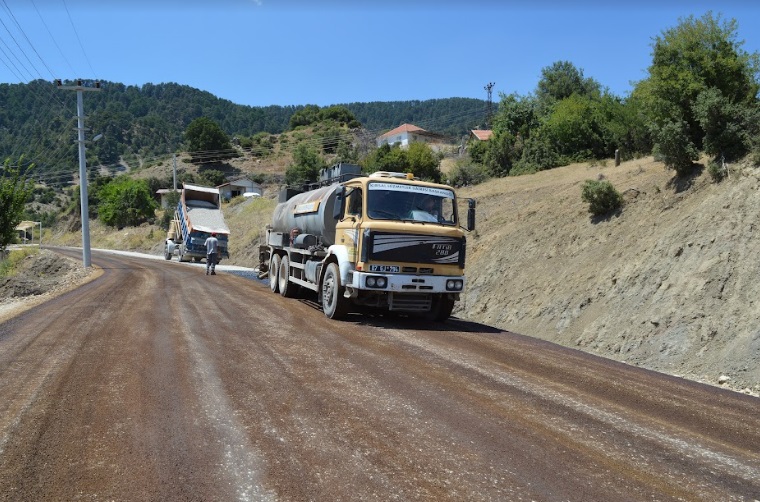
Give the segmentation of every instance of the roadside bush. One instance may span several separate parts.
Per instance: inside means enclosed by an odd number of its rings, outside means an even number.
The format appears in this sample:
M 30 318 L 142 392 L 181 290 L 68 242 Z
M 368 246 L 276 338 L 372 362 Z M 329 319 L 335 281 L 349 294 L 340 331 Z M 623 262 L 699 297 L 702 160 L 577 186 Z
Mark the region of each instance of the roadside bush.
M 719 182 L 723 180 L 726 176 L 726 170 L 722 164 L 723 163 L 713 160 L 708 163 L 708 172 L 714 182 Z
M 608 214 L 617 210 L 622 206 L 622 196 L 613 186 L 608 180 L 586 180 L 582 188 L 582 200 L 589 204 L 589 212 L 595 215 L 603 215 Z
M 12 250 L 5 256 L 0 255 L 0 278 L 14 276 L 19 263 L 24 260 L 27 256 L 39 254 L 39 248 L 23 248 L 16 250 Z
M 480 184 L 489 178 L 488 169 L 484 166 L 477 164 L 469 164 L 465 165 L 456 165 L 446 176 L 446 180 L 449 185 L 456 187 L 468 186 Z

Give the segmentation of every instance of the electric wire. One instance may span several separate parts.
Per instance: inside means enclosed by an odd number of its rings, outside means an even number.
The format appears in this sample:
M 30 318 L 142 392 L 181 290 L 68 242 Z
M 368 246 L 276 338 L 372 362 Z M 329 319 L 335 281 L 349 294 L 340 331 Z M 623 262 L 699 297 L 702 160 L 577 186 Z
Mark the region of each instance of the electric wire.
M 30 0 L 42 23 L 51 39 L 53 43 L 57 49 L 61 57 L 65 62 L 69 69 L 72 76 L 76 73 L 69 61 L 64 54 L 54 37 L 38 8 L 34 0 Z
M 51 75 L 51 78 L 55 78 L 53 73 L 42 58 L 24 31 L 13 13 L 6 3 L 6 0 L 2 0 L 3 5 L 10 16 L 14 22 L 18 30 L 24 37 L 28 44 L 32 49 L 39 59 Z
M 92 66 L 79 36 L 78 32 L 74 23 L 67 5 L 66 0 L 62 0 L 64 6 L 69 20 L 72 28 L 74 32 L 85 59 L 92 73 L 96 80 L 98 80 L 97 75 Z

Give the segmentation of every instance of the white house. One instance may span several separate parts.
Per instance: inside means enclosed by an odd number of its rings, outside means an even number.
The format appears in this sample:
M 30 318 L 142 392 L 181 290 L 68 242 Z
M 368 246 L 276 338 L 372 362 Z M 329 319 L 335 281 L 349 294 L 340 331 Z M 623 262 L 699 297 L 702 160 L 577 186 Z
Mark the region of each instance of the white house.
M 446 140 L 445 136 L 435 133 L 430 132 L 411 124 L 404 124 L 376 138 L 376 144 L 379 147 L 385 144 L 393 145 L 398 143 L 402 148 L 406 148 L 411 142 L 442 143 Z
M 254 194 L 260 196 L 263 194 L 263 190 L 260 184 L 246 178 L 240 178 L 221 185 L 217 186 L 223 199 L 225 200 L 229 200 L 237 196 L 248 194 Z
M 166 209 L 168 206 L 168 195 L 174 191 L 174 189 L 160 189 L 156 191 L 156 193 L 160 200 L 160 204 L 162 209 Z M 179 192 L 181 189 L 176 190 Z

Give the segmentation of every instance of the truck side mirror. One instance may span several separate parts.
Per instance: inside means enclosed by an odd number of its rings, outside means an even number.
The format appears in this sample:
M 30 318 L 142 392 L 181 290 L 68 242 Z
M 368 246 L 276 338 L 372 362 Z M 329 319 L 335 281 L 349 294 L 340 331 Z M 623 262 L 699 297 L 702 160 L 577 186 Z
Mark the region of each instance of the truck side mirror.
M 475 218 L 476 210 L 475 212 L 476 204 L 475 199 L 468 199 L 467 226 L 467 230 L 472 232 L 475 228 Z
M 336 189 L 336 197 L 335 202 L 333 208 L 333 219 L 339 220 L 343 217 L 345 209 L 345 187 L 342 186 Z

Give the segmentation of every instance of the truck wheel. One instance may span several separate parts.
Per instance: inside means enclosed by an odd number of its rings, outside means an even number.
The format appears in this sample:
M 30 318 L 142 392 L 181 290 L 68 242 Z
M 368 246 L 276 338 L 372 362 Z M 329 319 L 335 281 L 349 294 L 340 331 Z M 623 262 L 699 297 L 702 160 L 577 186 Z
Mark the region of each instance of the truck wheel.
M 291 298 L 297 296 L 300 288 L 297 284 L 292 283 L 289 279 L 290 272 L 289 267 L 290 269 L 289 259 L 287 255 L 283 255 L 280 261 L 278 276 L 278 285 L 280 294 L 284 297 Z
M 271 291 L 275 293 L 279 292 L 279 278 L 278 278 L 281 260 L 280 256 L 276 254 L 272 254 L 270 258 L 268 275 L 269 273 L 269 283 Z
M 164 255 L 165 260 L 171 260 L 172 256 L 173 255 L 169 252 L 169 248 L 168 244 L 169 243 L 165 244 Z
M 328 318 L 335 319 L 340 319 L 344 317 L 348 309 L 348 302 L 344 297 L 344 288 L 340 284 L 340 274 L 338 265 L 335 263 L 330 263 L 327 267 L 322 284 L 322 303 L 323 311 Z
M 431 310 L 427 313 L 426 318 L 431 321 L 442 322 L 449 318 L 454 306 L 455 301 L 446 295 L 441 295 L 434 298 L 432 303 Z

